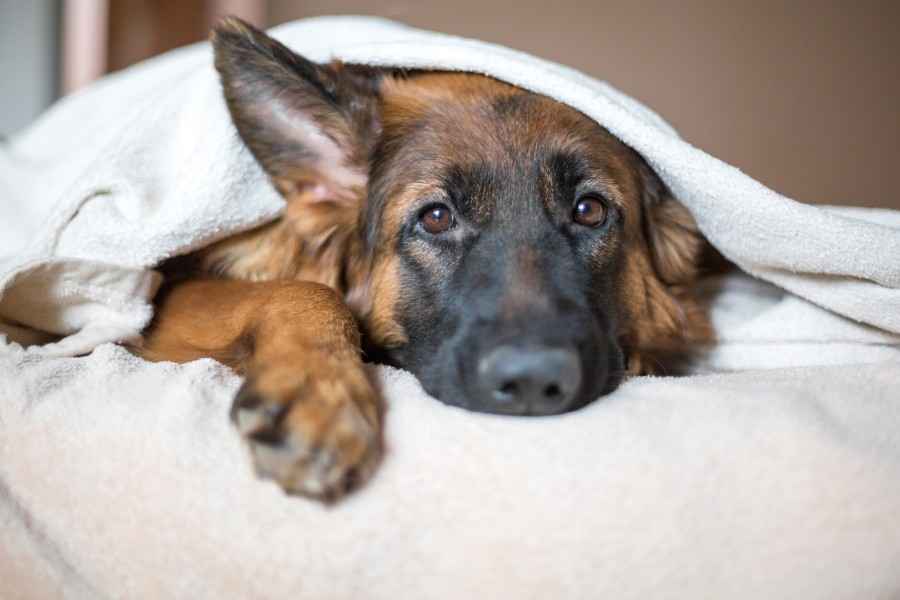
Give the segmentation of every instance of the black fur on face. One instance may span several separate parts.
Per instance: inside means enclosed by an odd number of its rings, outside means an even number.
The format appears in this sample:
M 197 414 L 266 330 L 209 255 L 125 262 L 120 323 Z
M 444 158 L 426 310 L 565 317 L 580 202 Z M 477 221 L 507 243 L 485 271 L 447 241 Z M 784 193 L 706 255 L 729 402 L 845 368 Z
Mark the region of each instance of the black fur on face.
M 512 414 L 555 414 L 576 408 L 615 388 L 641 351 L 680 343 L 694 324 L 701 330 L 702 321 L 679 293 L 694 276 L 701 242 L 691 218 L 639 156 L 601 126 L 570 107 L 483 76 L 432 72 L 403 73 L 337 64 L 315 65 L 246 25 L 231 20 L 215 36 L 216 60 L 231 113 L 242 138 L 288 201 L 288 213 L 308 224 L 314 212 L 321 237 L 315 251 L 341 259 L 332 263 L 361 325 L 369 356 L 412 370 L 428 392 L 445 402 L 478 411 Z

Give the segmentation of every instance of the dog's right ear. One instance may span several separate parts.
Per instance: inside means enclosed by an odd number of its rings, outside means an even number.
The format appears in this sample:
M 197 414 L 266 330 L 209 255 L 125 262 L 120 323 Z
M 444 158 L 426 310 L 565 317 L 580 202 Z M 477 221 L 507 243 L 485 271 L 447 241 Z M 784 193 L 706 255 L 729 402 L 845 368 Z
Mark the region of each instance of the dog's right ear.
M 233 121 L 243 141 L 267 173 L 275 186 L 287 200 L 303 198 L 305 202 L 346 203 L 361 197 L 366 184 L 369 154 L 379 132 L 377 94 L 379 71 L 362 67 L 350 67 L 337 63 L 319 65 L 304 58 L 262 32 L 236 18 L 228 18 L 215 28 L 211 38 L 215 55 L 215 65 L 220 75 L 226 101 Z

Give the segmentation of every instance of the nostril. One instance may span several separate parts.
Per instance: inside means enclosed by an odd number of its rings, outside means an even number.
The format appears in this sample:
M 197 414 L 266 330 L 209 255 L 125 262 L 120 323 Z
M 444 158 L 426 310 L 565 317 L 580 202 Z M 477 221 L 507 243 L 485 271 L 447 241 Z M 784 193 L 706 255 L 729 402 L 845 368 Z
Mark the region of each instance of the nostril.
M 520 388 L 516 381 L 507 381 L 498 386 L 494 391 L 492 395 L 495 401 L 501 404 L 505 404 L 513 402 L 517 400 L 520 392 Z
M 554 383 L 547 386 L 544 390 L 544 396 L 549 399 L 556 399 L 562 395 L 562 391 L 558 385 Z
M 502 394 L 506 396 L 514 396 L 518 394 L 519 385 L 514 381 L 510 381 L 503 384 L 499 389 Z

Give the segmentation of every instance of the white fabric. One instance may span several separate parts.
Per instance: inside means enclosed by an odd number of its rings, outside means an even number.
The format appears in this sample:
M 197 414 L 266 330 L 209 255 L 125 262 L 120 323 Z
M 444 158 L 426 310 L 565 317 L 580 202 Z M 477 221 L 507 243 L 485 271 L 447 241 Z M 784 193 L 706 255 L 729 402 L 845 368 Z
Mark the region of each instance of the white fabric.
M 239 379 L 210 359 L 187 364 L 147 363 L 108 343 L 82 359 L 0 355 L 0 597 L 148 598 L 511 599 L 579 598 L 890 599 L 900 597 L 900 401 L 900 355 L 868 365 L 782 368 L 680 378 L 638 378 L 581 411 L 557 417 L 522 419 L 475 414 L 439 404 L 426 396 L 411 375 L 385 367 L 378 370 L 388 401 L 386 428 L 387 455 L 371 483 L 334 507 L 285 496 L 273 483 L 255 480 L 246 454 L 226 415 Z M 820 310 L 741 278 L 720 282 L 716 318 L 729 342 L 721 344 L 727 361 L 744 351 L 769 362 L 791 344 L 788 335 L 769 345 L 769 317 L 785 310 L 804 322 Z M 799 325 L 795 343 L 816 339 Z
M 684 379 L 640 377 L 582 412 L 532 420 L 470 414 L 429 400 L 409 374 L 380 369 L 388 404 L 385 462 L 365 489 L 335 507 L 284 497 L 272 484 L 255 480 L 226 413 L 238 379 L 208 359 L 184 365 L 144 363 L 109 342 L 136 336 L 151 316 L 150 300 L 160 280 L 151 269 L 161 260 L 272 219 L 283 207 L 242 145 L 227 117 L 206 44 L 179 50 L 107 79 L 63 101 L 0 153 L 0 597 L 523 598 L 571 597 L 894 598 L 900 591 L 900 288 L 900 214 L 890 211 L 828 210 L 794 203 L 680 140 L 654 113 L 609 87 L 574 71 L 496 46 L 414 30 L 375 19 L 333 18 L 294 22 L 274 34 L 311 59 L 484 72 L 569 103 L 594 118 L 647 157 L 721 251 L 747 271 L 792 293 L 740 276 L 707 283 L 721 342 L 696 359 L 696 370 L 718 372 Z

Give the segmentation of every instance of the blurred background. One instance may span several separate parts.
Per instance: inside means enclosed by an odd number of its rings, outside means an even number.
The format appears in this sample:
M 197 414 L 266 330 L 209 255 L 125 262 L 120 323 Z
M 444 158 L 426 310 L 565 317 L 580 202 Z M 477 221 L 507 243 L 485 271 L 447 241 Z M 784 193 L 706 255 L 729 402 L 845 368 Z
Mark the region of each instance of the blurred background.
M 403 21 L 412 25 L 496 42 L 576 67 L 645 102 L 673 124 L 687 140 L 790 197 L 807 202 L 900 208 L 900 195 L 893 179 L 900 157 L 900 0 L 636 0 L 632 1 L 518 0 L 514 3 L 467 0 L 0 0 L 0 133 L 11 134 L 25 126 L 56 99 L 98 77 L 172 48 L 205 39 L 211 24 L 222 15 L 235 14 L 264 28 L 294 19 L 323 14 L 373 14 Z

